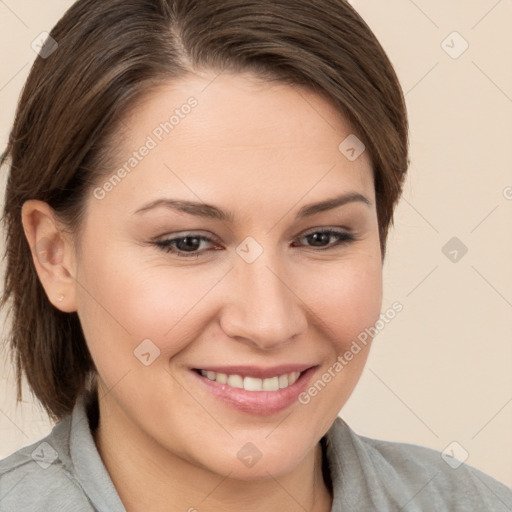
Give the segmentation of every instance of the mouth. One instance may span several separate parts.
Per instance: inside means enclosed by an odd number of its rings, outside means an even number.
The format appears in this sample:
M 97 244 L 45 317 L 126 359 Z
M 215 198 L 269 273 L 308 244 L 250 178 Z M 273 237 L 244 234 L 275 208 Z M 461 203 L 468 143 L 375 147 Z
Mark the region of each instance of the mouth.
M 281 411 L 299 402 L 298 398 L 308 385 L 319 365 L 287 365 L 279 367 L 265 369 L 253 367 L 226 367 L 192 368 L 190 373 L 194 376 L 202 391 L 241 412 L 257 415 L 270 415 Z
M 198 373 L 209 380 L 235 388 L 253 392 L 258 391 L 276 391 L 287 388 L 295 383 L 305 371 L 295 371 L 269 377 L 263 378 L 252 376 L 245 376 L 235 373 L 231 374 L 202 369 L 193 369 Z

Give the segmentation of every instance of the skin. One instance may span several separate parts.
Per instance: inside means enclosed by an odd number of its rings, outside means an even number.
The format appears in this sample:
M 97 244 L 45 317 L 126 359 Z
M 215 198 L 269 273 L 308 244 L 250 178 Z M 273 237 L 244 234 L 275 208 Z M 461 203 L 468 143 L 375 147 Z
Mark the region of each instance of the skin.
M 199 385 L 189 369 L 213 365 L 252 364 L 265 367 L 288 363 L 318 365 L 312 383 L 322 376 L 365 328 L 374 324 L 380 315 L 382 295 L 382 265 L 371 162 L 366 152 L 350 162 L 337 147 L 353 130 L 331 103 L 304 88 L 260 80 L 252 75 L 204 72 L 161 86 L 146 97 L 124 121 L 125 134 L 116 146 L 116 171 L 164 119 L 193 95 L 199 103 L 134 169 L 101 200 L 89 195 L 83 233 L 78 241 L 62 229 L 47 204 L 34 200 L 24 203 L 21 217 L 31 247 L 46 238 L 49 247 L 44 258 L 34 255 L 37 272 L 51 302 L 62 311 L 77 311 L 99 375 L 100 423 L 95 438 L 98 450 L 127 510 L 274 511 L 330 511 L 332 498 L 322 476 L 320 441 L 355 388 L 369 353 L 364 348 L 306 405 L 297 402 L 281 412 L 265 416 L 246 413 L 229 406 Z M 162 197 L 205 202 L 233 212 L 236 222 L 202 218 L 161 207 L 134 215 L 144 204 Z M 201 243 L 198 257 L 180 257 L 154 245 L 151 241 L 175 238 L 191 231 L 215 240 Z M 299 208 L 350 192 L 362 193 L 371 203 L 354 202 L 296 221 Z M 334 235 L 317 245 L 308 235 L 324 227 L 354 234 L 356 240 L 338 244 Z M 160 349 L 160 355 L 147 367 L 134 356 L 134 350 L 147 337 Z M 250 265 L 235 250 L 250 235 L 263 247 L 263 253 Z M 236 454 L 249 441 L 263 454 L 253 467 L 245 467 Z M 75 252 L 73 241 L 82 249 Z

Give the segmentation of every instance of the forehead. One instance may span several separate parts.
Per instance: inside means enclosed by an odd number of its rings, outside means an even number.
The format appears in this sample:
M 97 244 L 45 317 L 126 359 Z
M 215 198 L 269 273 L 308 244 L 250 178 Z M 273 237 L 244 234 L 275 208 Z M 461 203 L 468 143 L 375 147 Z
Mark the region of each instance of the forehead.
M 122 178 L 110 189 L 109 198 L 135 205 L 154 198 L 154 193 L 168 191 L 170 195 L 196 200 L 218 198 L 232 201 L 245 194 L 252 199 L 266 197 L 275 204 L 288 197 L 296 201 L 307 193 L 311 201 L 317 193 L 323 199 L 330 193 L 358 190 L 372 197 L 373 183 L 370 160 L 365 151 L 352 162 L 340 149 L 340 144 L 349 137 L 353 137 L 351 126 L 330 102 L 306 88 L 277 82 L 264 81 L 250 74 L 210 73 L 204 72 L 162 85 L 144 98 L 123 121 L 123 135 L 116 149 L 115 163 L 105 181 L 123 167 Z

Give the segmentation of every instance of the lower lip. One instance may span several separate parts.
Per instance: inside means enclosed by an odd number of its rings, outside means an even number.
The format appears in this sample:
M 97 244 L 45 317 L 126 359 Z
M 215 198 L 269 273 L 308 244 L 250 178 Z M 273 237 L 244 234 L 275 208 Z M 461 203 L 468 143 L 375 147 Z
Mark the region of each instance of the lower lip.
M 239 410 L 247 413 L 261 415 L 270 415 L 281 411 L 298 401 L 298 397 L 306 388 L 316 368 L 312 367 L 302 373 L 295 383 L 288 387 L 274 391 L 249 391 L 213 381 L 193 370 L 191 372 L 206 389 L 229 405 L 234 407 Z

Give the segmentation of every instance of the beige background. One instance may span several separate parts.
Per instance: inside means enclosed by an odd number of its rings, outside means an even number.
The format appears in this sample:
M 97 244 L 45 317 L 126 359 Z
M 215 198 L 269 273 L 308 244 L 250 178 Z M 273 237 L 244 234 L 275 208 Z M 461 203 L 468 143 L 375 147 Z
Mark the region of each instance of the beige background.
M 406 94 L 411 124 L 411 169 L 404 196 L 396 214 L 395 228 L 391 233 L 385 271 L 383 311 L 395 301 L 403 303 L 403 311 L 377 336 L 363 378 L 341 414 L 356 432 L 367 436 L 426 445 L 442 451 L 449 446 L 455 455 L 469 454 L 466 462 L 512 486 L 512 201 L 512 4 L 512 0 L 414 0 L 356 0 L 352 2 L 379 38 L 395 66 Z M 72 1 L 61 0 L 4 0 L 0 2 L 1 38 L 0 97 L 0 142 L 5 146 L 17 99 L 35 55 L 30 43 L 42 32 L 50 29 Z M 44 436 L 52 427 L 28 394 L 22 406 L 16 407 L 11 368 L 1 369 L 0 416 L 0 457 Z M 469 249 L 453 263 L 441 249 L 454 236 Z M 464 46 L 463 37 L 470 47 L 455 59 Z M 1 187 L 4 191 L 5 168 Z

